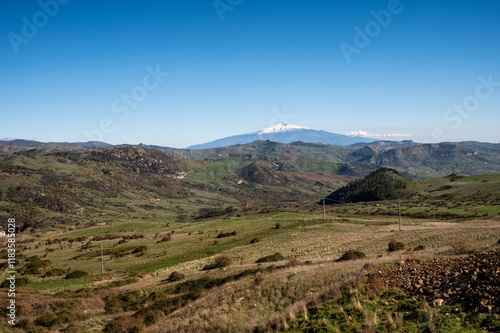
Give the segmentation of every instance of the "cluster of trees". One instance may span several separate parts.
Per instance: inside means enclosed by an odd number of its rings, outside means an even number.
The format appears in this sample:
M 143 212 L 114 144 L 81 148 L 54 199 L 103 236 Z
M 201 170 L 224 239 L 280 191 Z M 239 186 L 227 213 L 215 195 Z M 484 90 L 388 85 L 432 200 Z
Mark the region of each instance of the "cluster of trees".
M 357 180 L 349 183 L 345 186 L 335 191 L 328 196 L 325 201 L 326 204 L 333 204 L 341 202 L 349 203 L 367 201 L 376 201 L 396 199 L 400 198 L 405 194 L 403 191 L 406 187 L 406 183 L 398 171 L 390 168 L 381 168 L 376 171 L 372 172 L 362 179 Z
M 213 208 L 215 207 L 209 208 L 201 208 L 198 213 L 198 215 L 194 218 L 199 219 L 203 219 L 217 217 L 228 215 L 236 211 L 236 209 L 235 208 L 230 206 L 231 207 L 221 208 Z

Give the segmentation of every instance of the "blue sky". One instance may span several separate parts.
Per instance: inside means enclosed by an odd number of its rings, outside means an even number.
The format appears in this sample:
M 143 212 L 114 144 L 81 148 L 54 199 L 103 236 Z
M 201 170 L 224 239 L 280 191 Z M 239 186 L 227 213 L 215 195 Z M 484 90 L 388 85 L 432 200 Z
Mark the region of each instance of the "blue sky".
M 111 143 L 152 144 L 175 147 L 184 147 L 231 135 L 252 132 L 285 121 L 298 125 L 342 134 L 355 132 L 378 138 L 407 139 L 423 142 L 475 140 L 500 143 L 500 1 L 432 1 L 262 0 L 206 0 L 122 1 L 42 0 L 38 1 L 3 1 L 0 5 L 0 89 L 2 96 L 0 110 L 0 138 L 19 138 L 46 141 L 85 141 L 96 139 Z

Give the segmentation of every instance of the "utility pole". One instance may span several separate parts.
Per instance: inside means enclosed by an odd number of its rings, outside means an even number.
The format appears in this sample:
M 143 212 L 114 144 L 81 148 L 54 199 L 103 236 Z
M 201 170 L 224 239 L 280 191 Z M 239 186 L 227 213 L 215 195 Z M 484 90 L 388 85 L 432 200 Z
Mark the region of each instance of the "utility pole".
M 399 231 L 401 231 L 401 207 L 400 200 L 398 200 L 399 208 Z
M 325 205 L 325 199 L 323 198 L 322 202 L 323 200 L 323 220 L 326 220 Z
M 101 272 L 103 276 L 104 274 L 104 269 L 103 254 L 103 250 L 102 239 L 101 241 Z

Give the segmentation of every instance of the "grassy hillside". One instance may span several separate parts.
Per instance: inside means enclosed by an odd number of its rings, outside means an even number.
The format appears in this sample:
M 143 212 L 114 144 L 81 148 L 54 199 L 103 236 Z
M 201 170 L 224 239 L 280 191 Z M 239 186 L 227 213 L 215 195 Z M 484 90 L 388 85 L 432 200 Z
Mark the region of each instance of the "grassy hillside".
M 500 175 L 461 176 L 457 174 L 431 179 L 410 179 L 393 170 L 380 169 L 361 181 L 355 177 L 331 173 L 314 158 L 292 159 L 293 155 L 254 155 L 245 161 L 240 153 L 232 160 L 227 156 L 211 160 L 193 160 L 139 147 L 121 147 L 88 152 L 67 151 L 53 152 L 34 150 L 2 157 L 0 164 L 0 213 L 3 222 L 14 216 L 20 228 L 16 234 L 17 304 L 18 331 L 25 332 L 222 332 L 325 331 L 401 332 L 408 330 L 475 332 L 500 330 L 499 308 L 472 310 L 440 294 L 423 299 L 402 287 L 371 281 L 373 274 L 397 263 L 402 273 L 406 262 L 426 261 L 435 258 L 454 258 L 500 248 Z M 350 190 L 360 189 L 364 183 L 384 201 L 362 201 L 323 207 L 319 199 L 350 182 Z M 0 238 L 0 293 L 5 293 L 7 251 L 5 238 Z M 295 169 L 281 170 L 274 162 L 284 158 Z M 7 297 L 0 297 L 0 315 L 6 316 Z M 401 232 L 398 223 L 400 189 L 407 194 L 401 202 Z M 15 332 L 2 320 L 0 332 Z M 101 244 L 105 273 L 101 275 Z
M 445 177 L 428 179 L 413 179 L 404 177 L 396 171 L 382 168 L 362 179 L 356 180 L 337 190 L 326 197 L 325 204 L 330 205 L 337 205 L 332 210 L 337 213 L 356 215 L 385 216 L 398 216 L 399 208 L 397 200 L 401 200 L 401 208 L 404 216 L 410 216 L 414 218 L 433 219 L 462 219 L 495 216 L 497 212 L 497 207 L 500 203 L 500 175 L 461 176 L 455 173 Z M 342 202 L 346 203 L 353 202 L 360 202 L 359 205 L 338 205 Z M 380 205 L 379 200 L 386 200 L 385 204 Z
M 379 201 L 404 198 L 409 196 L 412 194 L 412 190 L 408 188 L 407 181 L 398 171 L 388 168 L 381 168 L 376 171 L 372 172 L 362 179 L 351 182 L 330 194 L 326 199 L 328 204 L 347 203 L 367 201 Z
M 160 216 L 169 218 L 188 219 L 205 207 L 223 208 L 229 206 L 259 208 L 259 206 L 276 205 L 281 202 L 309 200 L 346 183 L 352 178 L 327 174 L 308 176 L 298 172 L 286 172 L 272 169 L 266 165 L 260 165 L 260 170 L 283 182 L 263 181 L 256 171 L 246 172 L 251 162 L 226 163 L 181 159 L 160 151 L 128 146 L 82 153 L 73 151 L 47 152 L 40 150 L 23 151 L 9 156 L 3 156 L 0 162 L 0 216 L 18 215 L 20 219 L 22 228 L 35 228 L 50 227 L 63 229 L 70 225 L 82 225 L 106 222 L 113 218 L 148 217 Z
M 453 246 L 461 236 L 476 251 L 498 246 L 500 231 L 498 218 L 472 220 L 462 223 L 416 219 L 403 214 L 403 232 L 397 232 L 397 219 L 359 214 L 354 218 L 327 210 L 327 220 L 321 220 L 322 210 L 315 203 L 295 211 L 276 213 L 244 213 L 239 216 L 203 219 L 187 223 L 150 218 L 144 219 L 115 220 L 103 225 L 63 232 L 50 231 L 37 234 L 19 234 L 19 275 L 29 278 L 29 283 L 19 288 L 19 302 L 23 309 L 19 318 L 25 331 L 34 332 L 49 328 L 79 332 L 126 330 L 140 327 L 150 332 L 173 331 L 208 332 L 217 331 L 264 331 L 292 329 L 306 318 L 330 318 L 329 313 L 338 313 L 341 304 L 346 312 L 352 310 L 342 302 L 352 304 L 351 298 L 358 299 L 378 297 L 380 305 L 398 295 L 397 302 L 405 302 L 405 292 L 376 290 L 367 295 L 364 286 L 365 274 L 373 271 L 372 267 L 408 259 L 425 259 L 454 253 Z M 400 314 L 402 328 L 413 322 L 405 307 L 395 304 L 389 311 Z M 336 262 L 348 250 L 362 251 L 366 259 Z M 460 307 L 457 325 L 464 328 L 472 323 L 481 326 Z M 361 310 L 360 315 L 342 323 L 353 330 L 366 324 Z M 395 238 L 406 246 L 404 251 L 387 252 L 388 243 Z M 103 244 L 105 275 L 100 274 L 100 240 Z M 258 259 L 281 253 L 276 262 L 257 263 Z M 90 275 L 74 279 L 65 278 L 70 272 L 83 271 Z M 373 327 L 386 322 L 384 318 L 373 319 L 374 308 L 370 308 Z M 314 313 L 313 305 L 326 304 L 321 313 Z M 218 269 L 204 269 L 215 262 L 222 262 Z M 338 294 L 344 295 L 343 290 L 347 293 L 343 302 L 337 301 Z M 221 255 L 229 260 L 218 260 Z

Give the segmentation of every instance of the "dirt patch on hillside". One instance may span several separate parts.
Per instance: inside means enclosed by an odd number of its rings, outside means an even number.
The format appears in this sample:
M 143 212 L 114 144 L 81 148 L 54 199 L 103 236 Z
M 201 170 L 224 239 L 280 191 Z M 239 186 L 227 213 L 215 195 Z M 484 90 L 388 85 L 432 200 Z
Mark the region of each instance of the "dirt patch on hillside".
M 491 313 L 500 313 L 500 250 L 493 250 L 488 252 L 457 258 L 436 259 L 429 261 L 402 261 L 395 265 L 381 268 L 377 273 L 372 275 L 370 279 L 380 279 L 388 287 L 398 287 L 413 295 L 420 296 L 436 306 L 444 304 L 450 305 L 461 304 L 464 310 L 469 311 Z

